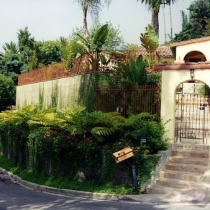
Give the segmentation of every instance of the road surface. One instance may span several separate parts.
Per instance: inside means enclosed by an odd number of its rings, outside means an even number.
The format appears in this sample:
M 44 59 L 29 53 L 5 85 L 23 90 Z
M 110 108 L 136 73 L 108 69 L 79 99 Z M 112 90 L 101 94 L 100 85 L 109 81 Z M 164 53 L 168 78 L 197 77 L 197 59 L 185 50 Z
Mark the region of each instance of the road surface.
M 188 204 L 182 203 L 172 204 L 168 203 L 164 204 L 148 203 L 133 202 L 123 201 L 118 202 L 108 201 L 100 201 L 73 197 L 69 197 L 63 196 L 44 193 L 25 188 L 19 185 L 12 182 L 5 176 L 0 176 L 0 210 L 4 210 L 8 209 L 13 210 L 71 210 L 175 210 L 179 209 L 190 210 L 210 210 L 210 204 Z

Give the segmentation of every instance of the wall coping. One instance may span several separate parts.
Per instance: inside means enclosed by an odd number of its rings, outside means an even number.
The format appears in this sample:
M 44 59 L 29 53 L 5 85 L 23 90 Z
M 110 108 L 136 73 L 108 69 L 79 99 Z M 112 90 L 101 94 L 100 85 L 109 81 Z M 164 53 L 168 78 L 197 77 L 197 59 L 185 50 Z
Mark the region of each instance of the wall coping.
M 192 62 L 182 63 L 166 64 L 157 64 L 154 66 L 154 70 L 156 71 L 169 70 L 182 70 L 199 69 L 210 69 L 210 61 L 205 61 L 207 62 L 197 62 L 199 63 Z

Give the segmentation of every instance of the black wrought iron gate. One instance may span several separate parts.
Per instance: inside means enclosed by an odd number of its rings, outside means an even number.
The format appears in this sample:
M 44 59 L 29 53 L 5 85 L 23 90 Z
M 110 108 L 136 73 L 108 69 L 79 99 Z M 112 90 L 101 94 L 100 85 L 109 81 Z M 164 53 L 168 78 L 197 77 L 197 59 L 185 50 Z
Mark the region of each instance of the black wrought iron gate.
M 210 96 L 207 94 L 202 94 L 195 90 L 193 91 L 187 92 L 183 92 L 183 89 L 181 92 L 177 92 L 176 94 L 175 121 L 175 142 L 190 143 L 206 144 L 210 144 L 210 133 L 209 106 L 209 102 Z

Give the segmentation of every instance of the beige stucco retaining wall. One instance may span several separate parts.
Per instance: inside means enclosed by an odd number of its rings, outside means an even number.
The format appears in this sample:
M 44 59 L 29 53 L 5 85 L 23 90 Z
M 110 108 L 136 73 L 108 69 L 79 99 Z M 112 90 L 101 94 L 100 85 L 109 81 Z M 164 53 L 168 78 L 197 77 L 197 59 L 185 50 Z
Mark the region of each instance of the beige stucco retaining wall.
M 168 131 L 166 135 L 166 136 L 170 138 L 173 143 L 174 138 L 175 118 L 175 91 L 178 85 L 183 82 L 191 80 L 190 77 L 190 70 L 162 70 L 162 80 L 161 111 L 161 116 L 164 122 L 170 120 L 166 125 L 166 130 Z M 195 74 L 194 79 L 197 80 L 201 81 L 205 83 L 209 86 L 210 86 L 210 69 L 201 69 L 203 70 L 196 69 L 194 73 Z
M 82 84 L 84 87 L 84 83 L 88 82 L 90 78 L 90 75 L 80 75 L 73 77 L 69 77 L 61 79 L 57 79 L 44 82 L 36 83 L 27 85 L 19 86 L 17 87 L 16 96 L 16 105 L 17 109 L 22 109 L 24 106 L 33 104 L 34 105 L 38 104 L 40 100 L 40 94 L 42 94 L 44 100 L 43 104 L 45 109 L 51 107 L 52 103 L 52 96 L 57 94 L 58 100 L 57 102 L 58 108 L 69 108 L 75 106 L 80 96 L 79 92 Z

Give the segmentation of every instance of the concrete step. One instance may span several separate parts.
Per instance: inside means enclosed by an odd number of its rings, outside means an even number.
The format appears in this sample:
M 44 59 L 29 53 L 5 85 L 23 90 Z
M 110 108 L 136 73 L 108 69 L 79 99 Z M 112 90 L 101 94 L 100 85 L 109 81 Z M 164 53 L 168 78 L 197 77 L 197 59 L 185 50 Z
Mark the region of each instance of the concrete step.
M 204 174 L 207 169 L 207 167 L 205 166 L 184 164 L 174 164 L 174 163 L 172 164 L 168 163 L 165 167 L 166 170 L 170 170 L 179 171 L 184 173 L 185 172 L 190 172 L 196 174 L 200 174 L 200 175 Z
M 157 184 L 152 188 L 148 189 L 148 194 L 174 194 L 174 195 L 178 194 L 182 192 L 180 189 L 177 189 L 168 187 L 164 187 L 160 185 L 157 185 Z
M 177 164 L 175 163 L 182 164 L 190 164 L 197 165 L 208 166 L 210 159 L 210 158 L 191 158 L 179 156 L 172 156 L 169 158 L 169 162 L 170 164 L 174 163 Z
M 173 195 L 182 194 L 180 193 L 184 194 L 184 193 L 188 194 L 199 193 L 203 193 L 208 192 L 208 190 L 200 189 L 180 189 L 168 187 L 164 187 L 160 185 L 156 185 L 152 188 L 148 189 L 148 194 L 168 194 Z
M 161 178 L 156 181 L 156 185 L 159 185 L 161 187 L 166 187 L 178 189 L 185 189 L 187 190 L 199 188 L 200 184 L 197 183 L 184 180 L 171 179 L 167 178 Z
M 201 178 L 201 182 L 203 182 L 205 184 L 210 184 L 210 169 L 209 167 L 207 171 L 205 171 L 205 172 Z
M 209 157 L 210 146 L 206 145 L 179 144 L 173 144 L 171 154 L 168 162 L 165 166 L 165 170 L 160 172 L 160 179 L 156 180 L 156 184 L 152 188 L 148 189 L 148 193 L 155 194 L 176 194 L 192 192 L 203 192 L 210 191 L 210 155 Z
M 194 150 L 192 151 L 188 150 L 182 151 L 184 150 L 172 150 L 171 152 L 171 156 L 178 156 L 192 158 L 209 158 L 209 152 L 199 151 L 194 151 Z
M 161 171 L 160 176 L 162 178 L 167 178 L 180 180 L 184 180 L 194 182 L 200 182 L 201 180 L 202 175 L 201 177 L 200 175 L 189 172 L 190 173 L 184 173 L 181 171 L 165 170 L 166 171 Z

